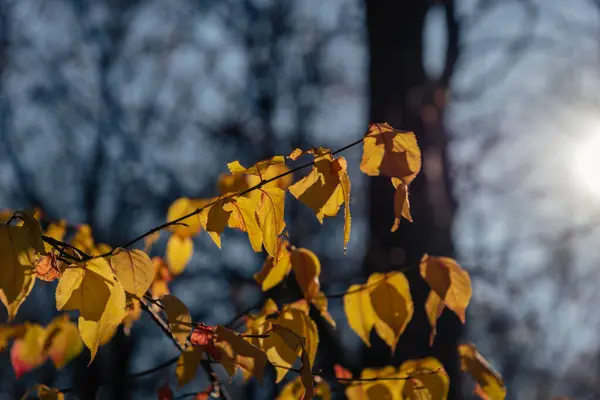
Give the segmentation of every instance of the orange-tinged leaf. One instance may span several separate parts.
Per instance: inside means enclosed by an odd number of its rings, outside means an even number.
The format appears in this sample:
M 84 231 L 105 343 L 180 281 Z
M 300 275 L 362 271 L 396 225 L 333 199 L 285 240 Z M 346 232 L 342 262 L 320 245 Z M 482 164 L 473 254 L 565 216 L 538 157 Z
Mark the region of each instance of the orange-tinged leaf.
M 49 388 L 48 386 L 40 384 L 41 385 L 37 385 L 37 395 L 39 399 L 40 400 L 64 400 L 64 394 L 57 389 L 53 388 Z
M 194 347 L 189 348 L 182 351 L 177 362 L 176 371 L 176 375 L 178 382 L 178 386 L 183 386 L 192 381 L 195 376 L 202 359 L 204 352 L 200 347 Z
M 334 372 L 336 379 L 344 381 L 351 380 L 352 378 L 352 374 L 350 371 L 339 364 L 335 364 L 334 367 Z
M 25 333 L 23 337 L 16 339 L 11 349 L 10 358 L 17 380 L 24 374 L 36 368 L 45 362 L 47 358 L 44 352 L 44 343 L 45 329 L 37 324 L 27 324 L 25 326 Z
M 470 374 L 477 383 L 479 387 L 479 395 L 484 400 L 503 400 L 506 395 L 506 388 L 500 374 L 496 372 L 477 350 L 473 344 L 461 344 L 458 348 L 459 355 L 461 360 L 461 370 Z
M 138 321 L 141 318 L 142 310 L 140 302 L 137 298 L 135 298 L 128 294 L 126 294 L 126 315 L 123 320 L 123 328 L 125 335 L 129 336 L 134 322 Z
M 319 292 L 320 288 L 319 275 L 320 277 L 321 267 L 320 262 L 317 256 L 310 250 L 303 248 L 294 248 L 291 253 L 291 264 L 298 284 L 305 298 L 310 300 Z
M 262 239 L 267 253 L 272 256 L 276 256 L 278 247 L 278 239 L 280 235 L 285 227 L 284 216 L 284 208 L 285 192 L 281 189 L 277 187 L 266 187 L 260 189 L 261 195 L 260 201 L 256 213 L 259 227 L 262 233 Z
M 469 275 L 455 260 L 447 257 L 433 257 L 425 254 L 422 259 L 420 265 L 420 274 L 434 291 L 441 297 L 445 305 L 458 316 L 462 323 L 465 323 L 465 317 L 466 309 L 470 300 L 472 292 L 471 283 Z
M 289 243 L 287 240 L 279 238 L 278 243 L 278 248 L 276 257 L 268 256 L 259 272 L 254 274 L 254 278 L 261 287 L 261 291 L 266 291 L 274 287 L 282 281 L 289 273 L 291 269 L 290 254 L 288 247 L 289 247 Z
M 375 312 L 372 306 L 368 288 L 364 285 L 353 285 L 349 287 L 344 296 L 344 310 L 350 327 L 362 340 L 369 348 L 371 346 L 370 339 L 370 333 L 375 323 Z
M 363 155 L 360 167 L 362 172 L 371 176 L 375 176 L 382 175 L 392 177 L 400 178 L 405 184 L 409 184 L 416 176 L 420 170 L 421 166 L 421 153 L 414 133 L 397 130 L 386 123 L 375 123 L 370 125 L 368 132 L 364 139 L 363 146 Z
M 236 227 L 247 233 L 252 247 L 255 252 L 260 252 L 262 248 L 263 237 L 255 214 L 258 205 L 245 197 L 239 197 L 233 202 L 225 204 L 224 209 L 232 212 L 229 223 L 231 227 Z
M 80 354 L 83 349 L 83 343 L 77 327 L 68 318 L 67 314 L 56 317 L 46 328 L 46 334 L 43 340 L 43 346 L 48 355 L 57 369 L 61 369 Z
M 324 153 L 315 162 L 311 171 L 308 175 L 291 186 L 289 188 L 290 193 L 295 197 L 313 210 L 318 220 L 322 223 L 325 216 L 335 216 L 343 203 L 346 202 L 348 207 L 345 211 L 346 217 L 344 236 L 345 245 L 349 239 L 350 231 L 350 214 L 349 209 L 350 187 L 350 181 L 347 172 L 347 161 L 342 157 L 334 159 L 330 154 Z
M 62 273 L 59 268 L 56 256 L 54 253 L 51 252 L 38 259 L 38 261 L 35 266 L 35 273 L 37 278 L 47 282 L 51 282 L 59 278 Z
M 167 243 L 166 250 L 166 257 L 171 272 L 175 275 L 181 274 L 193 256 L 193 241 L 191 237 L 181 237 L 177 235 L 171 235 Z
M 437 332 L 436 328 L 437 320 L 441 315 L 445 307 L 443 302 L 441 298 L 431 289 L 430 291 L 425 304 L 425 311 L 428 319 L 432 328 L 430 336 L 430 341 L 429 343 L 432 347 L 434 340 L 435 336 Z
M 174 337 L 180 345 L 182 347 L 184 347 L 187 338 L 190 334 L 192 330 L 191 325 L 191 318 L 187 306 L 179 299 L 173 295 L 164 295 L 161 299 L 167 317 L 167 321 Z
M 158 390 L 157 397 L 158 395 L 158 400 L 173 400 L 173 394 L 172 390 L 169 385 L 169 383 L 167 380 Z
M 413 222 L 412 217 L 410 213 L 410 205 L 408 197 L 408 186 L 398 178 L 392 178 L 392 184 L 396 190 L 394 196 L 394 209 L 395 219 L 392 227 L 390 232 L 395 232 L 398 228 L 402 217 L 411 222 Z
M 167 221 L 173 221 L 193 212 L 198 208 L 204 205 L 187 197 L 182 197 L 177 199 L 172 203 L 167 212 Z M 179 224 L 171 225 L 169 228 L 172 232 L 181 237 L 188 237 L 196 235 L 200 232 L 201 224 L 198 215 L 194 215 L 183 220 Z
M 221 241 L 220 236 L 228 224 L 231 215 L 231 211 L 226 211 L 223 206 L 223 201 L 219 201 L 219 198 L 212 198 L 207 201 L 208 204 L 214 203 L 214 204 L 205 206 L 205 208 L 200 212 L 199 217 L 201 225 L 218 247 L 221 248 Z
M 0 299 L 6 308 L 8 313 L 8 320 L 11 321 L 15 316 L 19 308 L 31 291 L 35 282 L 35 277 L 34 266 L 37 259 L 36 250 L 31 246 L 29 232 L 23 227 L 0 225 Z
M 227 165 L 231 173 L 236 174 L 247 174 L 261 176 L 264 171 L 270 166 L 279 164 L 283 164 L 285 161 L 285 157 L 281 156 L 276 156 L 269 159 L 260 161 L 253 165 L 252 167 L 248 168 L 243 167 L 237 160 L 229 163 Z
M 110 260 L 111 266 L 117 277 L 123 286 L 125 291 L 138 297 L 142 297 L 149 288 L 154 278 L 155 268 L 151 260 L 147 254 L 140 249 L 130 250 L 118 248 Z
M 228 344 L 228 354 L 241 368 L 250 373 L 262 384 L 264 370 L 267 364 L 267 357 L 266 353 L 241 337 L 235 332 L 218 324 L 215 330 L 216 341 Z
M 432 398 L 432 399 L 447 400 L 449 389 L 449 378 L 442 364 L 435 357 L 428 357 L 417 360 L 410 360 L 403 363 L 400 368 L 400 374 L 404 376 L 417 378 L 414 380 L 407 380 L 404 389 L 404 396 L 418 396 L 423 395 L 423 386 Z
M 126 299 L 123 287 L 104 258 L 97 258 L 88 261 L 82 266 L 72 266 L 66 269 L 60 279 L 56 291 L 56 305 L 58 310 L 79 310 L 78 326 L 81 337 L 84 343 L 91 351 L 90 364 L 95 357 L 99 346 L 106 344 L 115 334 L 118 326 L 126 315 Z
M 372 307 L 374 311 L 375 329 L 377 333 L 391 349 L 393 354 L 398 340 L 411 319 L 414 311 L 414 307 L 409 287 L 409 283 L 403 273 L 399 272 L 391 272 L 386 274 L 374 273 L 368 279 L 367 284 Z

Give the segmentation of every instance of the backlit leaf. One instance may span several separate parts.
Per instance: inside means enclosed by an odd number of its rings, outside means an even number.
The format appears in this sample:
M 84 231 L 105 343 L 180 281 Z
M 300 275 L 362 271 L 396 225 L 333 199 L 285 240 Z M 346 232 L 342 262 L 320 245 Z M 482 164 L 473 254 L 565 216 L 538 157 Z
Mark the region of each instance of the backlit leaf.
M 264 171 L 271 165 L 283 164 L 285 162 L 285 158 L 282 156 L 276 156 L 269 159 L 257 162 L 256 164 L 249 168 L 243 167 L 237 160 L 229 163 L 227 165 L 231 173 L 236 174 L 247 174 L 261 176 Z
M 167 221 L 172 221 L 191 213 L 203 205 L 201 202 L 195 201 L 187 197 L 182 197 L 177 199 L 172 203 L 167 212 Z M 181 237 L 188 237 L 196 235 L 200 232 L 201 224 L 197 214 L 183 220 L 178 224 L 169 226 L 169 230 Z
M 430 346 L 432 346 L 434 341 L 435 336 L 437 332 L 436 326 L 437 320 L 441 315 L 445 307 L 443 302 L 441 298 L 431 289 L 430 291 L 425 304 L 425 311 L 428 319 L 432 328 L 430 336 Z
M 261 291 L 266 291 L 274 287 L 282 281 L 289 273 L 291 269 L 289 243 L 287 240 L 279 238 L 278 247 L 276 257 L 268 256 L 259 272 L 254 275 L 254 278 L 261 287 Z
M 259 205 L 244 197 L 237 197 L 235 201 L 224 205 L 224 210 L 233 212 L 230 217 L 229 224 L 231 227 L 235 227 L 247 233 L 252 247 L 255 252 L 260 252 L 262 249 L 263 236 L 256 218 L 256 210 Z
M 193 240 L 190 236 L 183 237 L 176 235 L 171 235 L 167 243 L 166 250 L 166 257 L 171 272 L 175 275 L 181 274 L 193 256 Z
M 25 333 L 26 330 L 25 325 L 9 325 L 3 324 L 5 325 L 0 325 L 0 352 L 4 351 L 7 347 L 10 340 L 17 337 L 22 337 Z
M 291 254 L 291 264 L 298 284 L 305 298 L 310 300 L 312 298 L 319 292 L 320 286 L 319 278 L 321 270 L 320 262 L 317 256 L 310 250 L 303 248 L 293 248 Z
M 188 349 L 184 349 L 181 353 L 177 362 L 176 370 L 176 374 L 178 382 L 178 386 L 183 386 L 191 382 L 196 375 L 196 373 L 201 362 L 204 351 L 199 347 L 194 346 Z
M 287 383 L 282 389 L 277 398 L 277 400 L 296 400 L 300 399 L 304 396 L 305 390 L 300 376 L 298 376 Z
M 23 226 L 28 233 L 30 246 L 32 247 L 37 254 L 42 255 L 46 253 L 44 243 L 42 237 L 42 231 L 39 222 L 34 217 L 33 213 L 26 211 L 20 211 L 22 212 L 17 212 L 17 216 L 23 220 Z
M 326 321 L 335 328 L 336 327 L 336 323 L 333 319 L 331 315 L 328 311 L 328 299 L 322 291 L 318 291 L 314 297 L 311 300 L 312 303 Z
M 400 368 L 400 375 L 415 377 L 418 383 L 412 380 L 407 380 L 404 389 L 405 396 L 416 396 L 417 399 L 421 393 L 417 393 L 423 391 L 422 386 L 428 391 L 432 399 L 447 400 L 449 389 L 449 378 L 442 364 L 435 357 L 428 357 L 417 360 L 409 360 L 403 363 Z
M 35 266 L 35 273 L 37 278 L 47 282 L 51 282 L 59 278 L 62 273 L 59 268 L 56 255 L 52 252 L 51 252 L 38 259 L 38 260 Z
M 374 273 L 370 276 L 367 282 L 369 289 L 369 294 L 375 318 L 375 329 L 377 333 L 391 349 L 393 354 L 398 340 L 411 319 L 414 311 L 414 307 L 409 287 L 409 283 L 403 273 L 399 272 L 391 272 L 386 274 Z
M 241 337 L 235 332 L 220 325 L 217 325 L 215 332 L 216 341 L 228 344 L 228 354 L 241 368 L 250 373 L 262 384 L 264 370 L 267 364 L 267 356 L 264 351 L 255 346 Z
M 53 388 L 50 388 L 45 385 L 39 384 L 41 385 L 37 385 L 37 395 L 39 399 L 40 400 L 64 400 L 64 394 L 57 389 Z
M 45 329 L 37 324 L 27 324 L 25 326 L 25 333 L 23 337 L 16 339 L 11 349 L 10 358 L 17 380 L 24 374 L 38 367 L 46 361 L 46 356 L 44 352 L 44 345 Z
M 206 201 L 209 204 L 214 203 L 214 204 L 205 206 L 205 208 L 200 212 L 199 217 L 201 225 L 218 247 L 221 248 L 221 241 L 220 236 L 228 224 L 231 215 L 231 211 L 226 211 L 223 206 L 224 203 L 217 198 L 213 198 Z
M 395 189 L 394 200 L 394 209 L 395 219 L 392 227 L 390 232 L 395 232 L 398 228 L 402 217 L 404 218 L 413 223 L 412 217 L 410 213 L 410 205 L 408 197 L 408 186 L 398 178 L 392 178 L 392 183 Z
M 293 329 L 283 325 L 273 324 L 273 331 L 282 337 L 288 346 L 293 342 L 293 338 L 295 338 L 295 347 L 301 349 L 301 359 L 300 378 L 304 391 L 300 399 L 313 399 L 314 395 L 314 385 L 312 371 L 312 366 L 314 362 L 314 356 L 311 360 L 310 350 L 306 348 L 309 344 L 309 338 L 304 336 L 299 336 Z
M 344 310 L 350 327 L 362 340 L 367 346 L 371 347 L 370 338 L 370 333 L 375 323 L 375 312 L 372 306 L 368 288 L 364 285 L 353 285 L 348 288 L 344 297 Z
M 130 294 L 126 294 L 126 315 L 122 322 L 125 335 L 129 336 L 134 322 L 138 321 L 141 318 L 142 310 L 140 302 L 137 298 L 132 297 Z M 164 292 L 161 296 L 165 294 Z
M 8 313 L 8 320 L 11 321 L 15 316 L 19 308 L 31 291 L 35 282 L 35 275 L 34 266 L 37 258 L 36 253 L 30 243 L 30 237 L 28 231 L 23 227 L 0 225 L 0 299 L 6 308 Z
M 62 219 L 59 221 L 54 223 L 50 223 L 46 229 L 45 236 L 51 237 L 56 240 L 63 241 L 66 233 L 66 220 Z M 44 245 L 47 252 L 49 252 L 52 250 L 52 246 L 44 241 Z
M 99 255 L 107 252 L 111 250 L 110 246 L 102 243 L 96 245 L 92 232 L 90 225 L 83 224 L 78 227 L 78 229 L 72 241 L 72 245 L 78 249 L 83 251 L 87 254 L 92 255 Z
M 126 307 L 125 291 L 105 259 L 97 258 L 87 262 L 82 266 L 73 266 L 65 270 L 59 281 L 56 291 L 56 304 L 58 310 L 79 310 L 78 326 L 81 337 L 85 345 L 90 349 L 91 355 L 90 364 L 95 357 L 99 346 L 106 344 L 114 335 L 118 326 L 126 315 L 125 305 Z
M 363 155 L 360 167 L 362 172 L 371 176 L 376 176 L 381 175 L 398 178 L 408 185 L 416 176 L 420 170 L 421 166 L 421 153 L 414 133 L 397 130 L 386 123 L 374 123 L 369 125 L 369 130 L 364 139 L 363 146 Z
M 161 299 L 171 331 L 173 335 L 182 348 L 184 347 L 187 338 L 190 334 L 192 330 L 191 325 L 191 317 L 187 307 L 183 302 L 173 295 L 164 295 Z
M 43 346 L 48 355 L 57 369 L 61 369 L 80 354 L 83 349 L 83 343 L 77 327 L 68 318 L 66 314 L 54 318 L 50 324 L 46 328 L 46 333 Z
M 477 350 L 473 344 L 461 344 L 458 348 L 459 355 L 461 360 L 461 370 L 470 374 L 477 383 L 478 387 L 475 392 L 484 400 L 503 400 L 506 395 L 506 389 L 503 381 L 499 373 L 495 371 Z
M 276 256 L 278 245 L 278 238 L 285 227 L 284 216 L 284 208 L 285 192 L 281 189 L 277 187 L 268 187 L 260 189 L 261 197 L 256 213 L 263 240 L 264 246 L 268 254 L 272 256 Z
M 110 259 L 110 264 L 118 279 L 121 283 L 125 291 L 138 297 L 142 297 L 149 288 L 154 278 L 155 268 L 147 254 L 140 250 L 130 250 L 119 248 Z
M 422 259 L 420 265 L 420 274 L 434 291 L 441 297 L 445 305 L 457 315 L 463 324 L 465 322 L 465 314 L 472 292 L 469 274 L 463 269 L 459 265 L 455 260 L 447 257 L 433 257 L 425 254 Z

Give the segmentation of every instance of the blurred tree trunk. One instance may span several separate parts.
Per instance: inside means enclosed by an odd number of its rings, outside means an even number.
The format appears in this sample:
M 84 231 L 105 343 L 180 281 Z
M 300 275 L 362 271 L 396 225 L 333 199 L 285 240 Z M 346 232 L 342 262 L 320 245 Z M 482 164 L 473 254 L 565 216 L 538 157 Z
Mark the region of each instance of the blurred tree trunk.
M 452 0 L 436 3 L 445 10 L 448 41 L 444 71 L 437 77 L 428 77 L 423 64 L 423 35 L 425 16 L 435 3 L 422 0 L 366 0 L 368 34 L 370 50 L 370 122 L 389 122 L 394 127 L 415 132 L 423 155 L 423 169 L 416 180 L 410 185 L 410 199 L 414 223 L 403 220 L 397 233 L 390 232 L 393 220 L 393 188 L 388 177 L 370 179 L 369 204 L 370 240 L 364 264 L 365 276 L 377 271 L 383 272 L 411 267 L 406 273 L 410 281 L 415 308 L 414 317 L 400 340 L 395 356 L 390 360 L 389 348 L 379 339 L 375 340 L 373 348 L 364 350 L 363 366 L 381 366 L 391 363 L 398 364 L 404 360 L 432 355 L 440 359 L 449 373 L 451 382 L 450 399 L 460 399 L 459 365 L 456 349 L 462 326 L 456 317 L 444 314 L 438 325 L 438 333 L 433 347 L 428 346 L 430 327 L 423 310 L 424 302 L 429 290 L 425 282 L 420 278 L 417 266 L 423 254 L 454 256 L 451 229 L 455 206 L 450 184 L 447 157 L 447 136 L 443 126 L 443 115 L 448 84 L 458 55 L 458 25 L 454 17 L 454 5 Z

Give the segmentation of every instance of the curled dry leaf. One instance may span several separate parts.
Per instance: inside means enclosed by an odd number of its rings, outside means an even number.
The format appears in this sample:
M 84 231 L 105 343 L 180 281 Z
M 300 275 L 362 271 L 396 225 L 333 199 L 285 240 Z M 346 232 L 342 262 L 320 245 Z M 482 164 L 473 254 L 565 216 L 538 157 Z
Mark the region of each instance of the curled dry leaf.
M 37 278 L 43 281 L 51 282 L 59 278 L 62 273 L 59 268 L 56 255 L 54 253 L 50 252 L 38 259 L 38 260 L 35 266 L 35 273 Z

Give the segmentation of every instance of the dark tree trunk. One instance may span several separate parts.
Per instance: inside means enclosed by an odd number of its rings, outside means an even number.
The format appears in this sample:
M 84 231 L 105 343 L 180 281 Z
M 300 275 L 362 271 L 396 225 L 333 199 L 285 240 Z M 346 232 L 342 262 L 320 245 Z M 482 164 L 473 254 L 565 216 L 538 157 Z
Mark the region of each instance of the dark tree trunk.
M 423 64 L 423 32 L 425 17 L 433 3 L 419 0 L 366 0 L 370 58 L 370 121 L 375 122 L 387 122 L 398 129 L 415 131 L 423 156 L 423 169 L 410 188 L 411 209 L 414 222 L 402 221 L 398 232 L 390 233 L 393 217 L 393 188 L 388 178 L 369 179 L 369 198 L 370 240 L 364 266 L 365 276 L 378 271 L 383 272 L 412 266 L 406 273 L 410 281 L 415 308 L 414 317 L 398 344 L 396 354 L 390 359 L 389 348 L 380 340 L 374 340 L 374 347 L 364 351 L 364 366 L 381 366 L 391 363 L 398 364 L 403 360 L 434 355 L 443 362 L 451 381 L 450 399 L 460 399 L 459 365 L 456 349 L 461 330 L 460 322 L 452 315 L 444 315 L 439 322 L 437 336 L 433 347 L 428 346 L 430 329 L 423 308 L 429 288 L 419 276 L 417 266 L 423 254 L 454 256 L 451 232 L 452 219 L 455 207 L 449 183 L 446 154 L 447 140 L 442 121 L 446 88 L 458 54 L 458 27 L 454 19 L 452 1 L 443 2 L 447 17 L 448 48 L 446 55 L 446 67 L 442 75 L 434 81 L 427 76 Z

